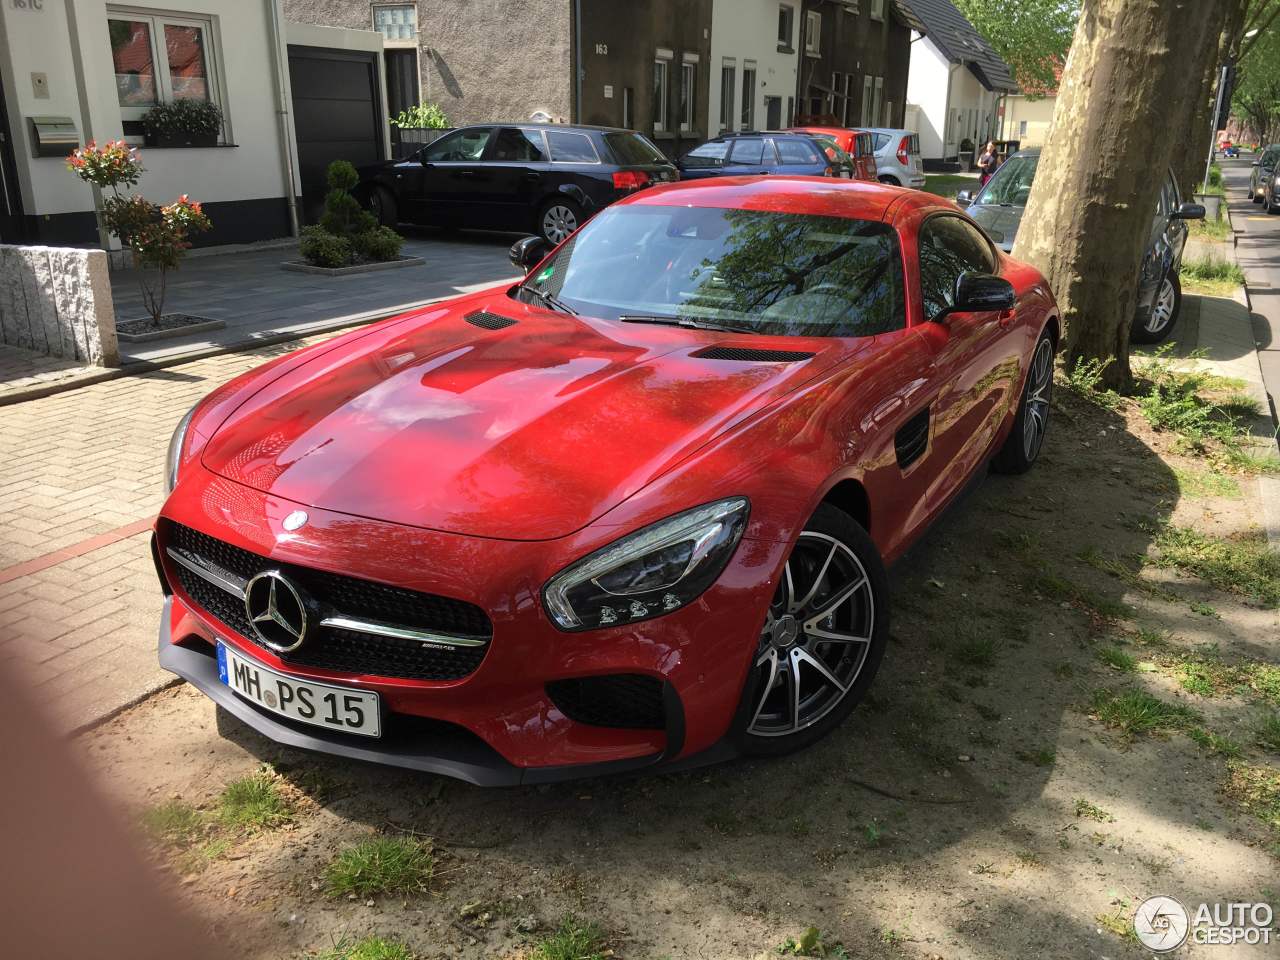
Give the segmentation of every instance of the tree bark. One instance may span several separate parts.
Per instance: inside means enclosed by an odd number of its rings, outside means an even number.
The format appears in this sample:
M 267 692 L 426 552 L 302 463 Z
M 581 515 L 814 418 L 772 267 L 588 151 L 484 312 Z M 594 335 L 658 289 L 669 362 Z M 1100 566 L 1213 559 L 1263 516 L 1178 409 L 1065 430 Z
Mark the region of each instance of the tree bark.
M 1043 270 L 1061 308 L 1068 365 L 1087 358 L 1110 362 L 1102 375 L 1106 387 L 1130 389 L 1129 330 L 1135 313 L 1138 279 L 1164 177 L 1177 150 L 1186 149 L 1185 127 L 1170 124 L 1169 107 L 1198 94 L 1210 45 L 1202 40 L 1218 5 L 1200 0 L 1085 0 L 1061 83 L 1052 124 L 1013 253 Z
M 1231 54 L 1239 26 L 1243 19 L 1246 0 L 1224 0 L 1211 6 L 1209 23 L 1201 39 L 1206 48 L 1198 52 L 1203 65 L 1198 95 L 1186 98 L 1187 113 L 1172 125 L 1174 130 L 1185 130 L 1187 147 L 1180 156 L 1175 155 L 1173 164 L 1179 186 L 1185 196 L 1201 191 L 1211 136 L 1216 136 L 1217 130 L 1210 130 L 1221 66 Z

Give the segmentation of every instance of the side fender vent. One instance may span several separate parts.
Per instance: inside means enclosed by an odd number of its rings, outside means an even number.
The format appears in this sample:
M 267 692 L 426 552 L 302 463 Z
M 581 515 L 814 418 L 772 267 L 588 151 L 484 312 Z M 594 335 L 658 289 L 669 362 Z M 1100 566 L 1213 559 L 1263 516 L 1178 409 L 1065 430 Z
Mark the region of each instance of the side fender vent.
M 499 330 L 514 325 L 519 322 L 512 318 L 485 311 L 477 311 L 465 316 L 464 320 L 473 325 L 488 330 Z
M 804 361 L 812 358 L 814 354 L 809 352 L 761 349 L 747 347 L 716 345 L 692 354 L 694 358 L 714 360 L 724 360 L 740 362 L 777 363 L 788 363 Z
M 930 409 L 926 407 L 903 424 L 895 434 L 894 441 L 898 464 L 903 471 L 919 459 L 927 450 L 929 438 L 929 421 Z

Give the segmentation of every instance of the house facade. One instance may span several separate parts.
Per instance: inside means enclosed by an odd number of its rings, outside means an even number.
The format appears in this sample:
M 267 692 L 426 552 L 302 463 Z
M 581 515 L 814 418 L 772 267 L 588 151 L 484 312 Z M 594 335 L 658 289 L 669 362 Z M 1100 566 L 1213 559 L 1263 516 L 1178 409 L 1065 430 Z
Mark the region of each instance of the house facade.
M 326 73 L 335 56 L 365 72 L 362 92 L 345 83 L 342 98 L 352 115 L 341 124 L 326 122 L 319 137 L 357 136 L 351 151 L 385 156 L 385 138 L 376 121 L 381 112 L 380 53 L 364 34 L 319 30 L 294 42 L 287 35 L 278 0 L 206 0 L 197 7 L 184 8 L 181 0 L 140 0 L 119 4 L 98 0 L 25 0 L 0 6 L 0 109 L 6 135 L 0 145 L 3 207 L 0 232 L 2 242 L 92 246 L 111 242 L 99 233 L 92 190 L 66 170 L 68 145 L 122 139 L 140 146 L 146 173 L 135 191 L 164 204 L 184 193 L 203 203 L 214 229 L 195 238 L 204 245 L 290 236 L 301 207 L 300 164 L 315 148 L 294 133 L 297 113 L 329 114 L 338 97 L 307 89 L 295 105 L 289 80 L 297 62 L 314 51 L 322 62 L 315 75 Z M 224 119 L 214 146 L 145 146 L 141 119 L 154 105 L 184 98 L 210 100 L 220 108 Z M 47 145 L 54 130 L 64 139 L 61 147 Z M 297 117 L 303 135 L 317 125 Z
M 907 93 L 912 21 L 908 12 L 894 0 L 804 0 L 800 12 L 800 37 L 797 115 L 849 127 L 902 127 Z
M 1004 99 L 1018 90 L 1009 68 L 985 40 L 949 0 L 900 0 L 922 27 L 912 34 L 906 126 L 918 133 L 922 156 L 927 165 L 972 159 L 986 140 L 999 137 L 1001 113 Z
M 709 137 L 731 130 L 774 129 L 792 124 L 795 114 L 802 15 L 800 0 L 713 0 L 707 120 L 705 127 Z
M 1057 94 L 1051 93 L 1032 98 L 1024 94 L 1009 95 L 1005 101 L 1001 138 L 1019 141 L 1020 148 L 1043 147 L 1052 124 Z

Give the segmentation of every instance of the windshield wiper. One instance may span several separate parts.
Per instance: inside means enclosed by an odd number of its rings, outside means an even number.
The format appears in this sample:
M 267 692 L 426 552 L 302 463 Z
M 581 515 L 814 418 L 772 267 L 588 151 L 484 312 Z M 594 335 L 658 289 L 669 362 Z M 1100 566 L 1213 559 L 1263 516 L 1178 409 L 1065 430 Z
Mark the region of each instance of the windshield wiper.
M 534 296 L 541 302 L 548 307 L 576 317 L 579 313 L 551 293 L 528 286 L 521 286 L 520 289 Z
M 617 320 L 628 323 L 642 323 L 677 326 L 687 328 L 724 332 L 747 333 L 755 332 L 748 328 L 731 326 L 687 317 L 657 315 L 622 315 Z

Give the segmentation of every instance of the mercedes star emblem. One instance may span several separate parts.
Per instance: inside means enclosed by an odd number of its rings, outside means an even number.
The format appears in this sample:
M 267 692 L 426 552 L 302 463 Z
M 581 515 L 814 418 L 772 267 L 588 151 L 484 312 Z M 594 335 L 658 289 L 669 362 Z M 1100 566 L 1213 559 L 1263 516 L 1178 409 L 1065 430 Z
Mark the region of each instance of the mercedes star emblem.
M 282 524 L 284 531 L 293 532 L 299 529 L 305 525 L 309 518 L 307 512 L 302 510 L 296 510 L 287 515 Z
M 245 609 L 253 631 L 265 646 L 278 653 L 286 653 L 298 648 L 306 640 L 309 625 L 306 602 L 299 590 L 277 570 L 267 570 L 256 575 L 248 582 L 245 592 Z

